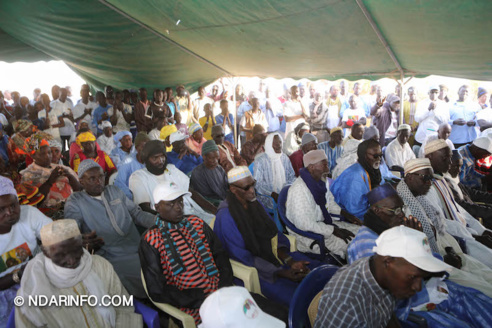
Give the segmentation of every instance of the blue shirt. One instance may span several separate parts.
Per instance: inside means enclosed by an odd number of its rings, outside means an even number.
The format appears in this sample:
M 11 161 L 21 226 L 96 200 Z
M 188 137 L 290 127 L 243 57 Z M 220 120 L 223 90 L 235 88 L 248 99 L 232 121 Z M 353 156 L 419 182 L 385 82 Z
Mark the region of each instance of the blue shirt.
M 93 122 L 92 120 L 93 126 L 97 127 L 97 131 L 98 135 L 102 134 L 103 132 L 99 127 L 98 121 L 102 119 L 102 115 L 105 113 L 107 113 L 108 109 L 112 107 L 111 105 L 107 104 L 107 106 L 106 107 L 98 106 L 93 112 Z M 108 114 L 108 119 L 105 121 L 109 121 L 109 116 Z
M 173 117 L 175 114 L 175 106 L 173 102 L 166 102 L 166 103 L 170 109 L 172 113 Z
M 114 164 L 118 169 L 119 171 L 119 167 L 123 164 L 127 162 L 126 160 L 129 159 L 132 154 L 136 152 L 134 146 L 132 146 L 132 147 L 129 153 L 128 153 L 124 151 L 119 147 L 114 147 L 109 156 L 112 160 Z
M 234 146 L 234 138 L 233 131 L 231 131 L 231 132 L 225 135 L 225 141 L 227 141 L 233 144 Z M 222 114 L 218 114 L 220 115 L 215 116 L 216 124 L 218 124 L 222 125 L 224 121 L 224 115 Z M 234 125 L 234 119 L 232 114 L 230 112 L 229 114 L 229 118 L 232 125 Z
M 173 150 L 174 151 L 168 152 L 166 154 L 167 158 L 167 162 L 174 165 L 180 170 L 184 173 L 189 176 L 194 168 L 200 164 L 204 162 L 202 156 L 197 157 L 193 155 L 187 154 L 189 155 L 186 155 L 181 159 L 178 158 L 179 154 Z
M 373 231 L 369 228 L 365 226 L 362 226 L 356 235 L 349 244 L 347 248 L 348 262 L 350 264 L 361 258 L 365 257 L 369 257 L 374 254 L 373 247 L 376 246 L 376 239 L 378 238 L 378 234 Z
M 335 148 L 331 148 L 328 141 L 324 142 L 323 142 L 318 145 L 318 149 L 320 149 L 324 151 L 328 159 L 328 163 L 330 171 L 331 172 L 333 171 L 336 166 L 337 159 L 342 155 L 343 151 L 343 147 L 340 145 L 335 146 Z
M 140 169 L 145 168 L 145 164 L 140 163 L 136 158 L 137 152 L 130 154 L 130 160 L 128 160 L 118 168 L 118 173 L 114 185 L 118 187 L 122 191 L 124 192 L 127 197 L 131 200 L 133 200 L 133 195 L 129 188 L 129 179 L 132 173 Z
M 469 121 L 476 121 L 476 113 L 481 109 L 479 105 L 474 103 L 466 102 L 460 102 L 456 101 L 450 108 L 450 117 L 449 124 L 453 127 L 449 138 L 454 144 L 460 144 L 467 143 L 471 142 L 477 138 L 476 126 L 469 127 L 466 124 L 462 126 L 453 124 L 453 120 L 454 121 L 458 119 L 463 119 L 468 122 Z

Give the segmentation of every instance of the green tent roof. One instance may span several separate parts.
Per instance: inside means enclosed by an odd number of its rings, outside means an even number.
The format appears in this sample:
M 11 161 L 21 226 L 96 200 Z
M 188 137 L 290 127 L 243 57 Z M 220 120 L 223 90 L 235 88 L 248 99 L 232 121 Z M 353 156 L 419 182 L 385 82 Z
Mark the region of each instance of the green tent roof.
M 492 44 L 490 34 L 492 27 L 492 1 L 486 0 L 308 0 L 189 0 L 185 1 L 155 0 L 35 0 L 0 0 L 0 61 L 33 61 L 53 58 L 62 60 L 90 83 L 98 87 L 109 84 L 119 88 L 173 86 L 181 82 L 192 88 L 226 75 L 241 76 L 284 77 L 318 79 L 363 78 L 400 77 L 396 62 L 401 66 L 406 76 L 422 76 L 434 74 L 481 80 L 492 80 Z M 384 41 L 394 55 L 395 61 L 391 58 Z M 380 31 L 383 42 L 374 30 Z

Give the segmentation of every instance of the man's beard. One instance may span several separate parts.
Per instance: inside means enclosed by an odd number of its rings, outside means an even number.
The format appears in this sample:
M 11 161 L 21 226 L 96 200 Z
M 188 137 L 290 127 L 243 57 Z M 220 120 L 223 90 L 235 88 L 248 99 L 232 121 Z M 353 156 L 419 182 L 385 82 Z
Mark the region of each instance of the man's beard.
M 374 163 L 372 167 L 374 168 L 372 169 L 378 170 L 380 167 L 380 162 L 375 162 L 377 163 Z
M 149 172 L 154 175 L 161 175 L 165 172 L 167 165 L 167 161 L 162 168 L 156 167 L 151 165 L 147 163 L 146 162 L 146 167 Z

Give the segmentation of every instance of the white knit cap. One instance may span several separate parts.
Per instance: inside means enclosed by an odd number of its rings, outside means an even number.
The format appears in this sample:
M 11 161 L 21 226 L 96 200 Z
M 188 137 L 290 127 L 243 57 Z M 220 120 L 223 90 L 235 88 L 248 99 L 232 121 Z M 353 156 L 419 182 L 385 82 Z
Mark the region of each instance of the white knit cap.
M 79 228 L 76 221 L 72 219 L 60 219 L 53 222 L 42 227 L 40 231 L 41 242 L 43 246 L 47 247 L 61 242 L 81 235 Z

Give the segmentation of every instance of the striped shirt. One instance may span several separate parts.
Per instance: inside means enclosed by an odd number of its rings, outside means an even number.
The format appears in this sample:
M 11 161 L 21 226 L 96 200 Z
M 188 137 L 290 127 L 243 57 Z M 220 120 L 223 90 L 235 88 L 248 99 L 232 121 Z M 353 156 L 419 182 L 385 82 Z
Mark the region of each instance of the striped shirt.
M 337 159 L 342 155 L 343 151 L 343 147 L 340 145 L 335 146 L 335 148 L 331 148 L 328 141 L 325 142 L 323 142 L 318 145 L 318 149 L 320 149 L 324 151 L 328 159 L 328 164 L 331 172 L 333 171 L 337 163 Z
M 325 287 L 319 303 L 318 314 L 315 323 L 314 328 L 341 327 L 349 327 L 353 328 L 362 327 L 385 327 L 390 319 L 395 308 L 396 300 L 390 293 L 380 287 L 370 270 L 369 262 L 370 258 L 365 257 L 348 266 L 342 267 L 332 278 Z
M 475 168 L 475 159 L 472 155 L 469 149 L 469 145 L 466 145 L 459 148 L 458 151 L 463 159 L 463 164 L 460 171 L 459 175 L 461 183 L 467 187 L 481 189 L 481 179 L 486 175 L 479 173 Z
M 373 247 L 376 246 L 376 239 L 378 238 L 378 234 L 373 231 L 369 228 L 363 225 L 359 230 L 357 234 L 352 240 L 349 244 L 347 249 L 348 257 L 348 263 L 350 264 L 356 261 L 361 258 L 365 257 L 369 257 L 374 254 Z

